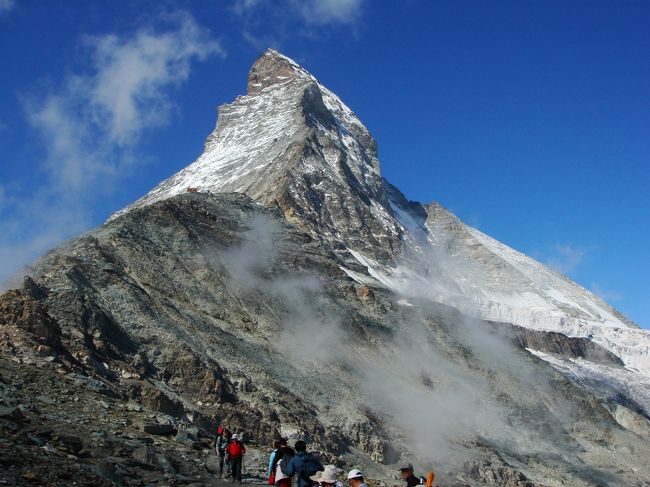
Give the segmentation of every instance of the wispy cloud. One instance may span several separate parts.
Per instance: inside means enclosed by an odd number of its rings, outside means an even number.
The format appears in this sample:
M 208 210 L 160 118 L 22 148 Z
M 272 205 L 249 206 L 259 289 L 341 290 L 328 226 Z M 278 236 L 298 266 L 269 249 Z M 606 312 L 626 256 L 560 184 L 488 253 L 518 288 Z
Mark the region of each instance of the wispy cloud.
M 358 20 L 361 15 L 363 0 L 292 0 L 291 2 L 300 13 L 305 22 L 309 24 L 323 25 L 342 24 L 352 24 Z
M 0 226 L 6 229 L 0 241 L 0 283 L 48 248 L 89 226 L 91 219 L 88 208 L 93 201 L 110 193 L 118 182 L 137 165 L 147 160 L 137 154 L 138 143 L 143 134 L 169 123 L 174 107 L 171 92 L 189 77 L 193 61 L 203 60 L 212 55 L 225 56 L 225 52 L 218 40 L 187 13 L 178 13 L 156 21 L 164 27 L 146 26 L 128 35 L 120 36 L 112 34 L 88 37 L 83 41 L 88 69 L 67 77 L 59 88 L 42 95 L 27 97 L 24 103 L 28 120 L 42 141 L 46 154 L 44 163 L 35 170 L 34 182 L 42 180 L 43 185 L 31 188 L 26 195 L 8 197 L 8 189 L 2 190 L 5 210 L 0 216 Z
M 238 15 L 244 15 L 249 13 L 256 8 L 261 4 L 263 0 L 235 0 L 233 6 L 234 12 Z
M 623 294 L 615 290 L 607 289 L 602 288 L 597 282 L 593 282 L 590 287 L 590 291 L 602 299 L 607 302 L 615 301 L 619 301 L 623 299 Z
M 261 0 L 235 0 L 232 10 L 243 25 L 242 37 L 258 49 L 264 49 L 268 47 L 279 47 L 291 38 L 299 37 L 304 38 L 312 38 L 323 34 L 327 31 L 339 27 L 344 27 L 354 30 L 363 13 L 365 0 L 279 0 L 275 1 Z
M 15 4 L 15 0 L 0 0 L 0 16 L 1 16 L 8 13 L 14 8 Z
M 561 245 L 555 245 L 551 251 L 546 257 L 542 259 L 545 264 L 561 274 L 569 274 L 575 271 L 581 264 L 584 260 L 586 253 L 585 249 L 568 244 Z
M 132 39 L 122 39 L 113 35 L 89 38 L 91 48 L 95 74 L 74 86 L 82 90 L 82 96 L 90 102 L 93 117 L 95 122 L 106 128 L 113 141 L 122 144 L 132 141 L 142 130 L 165 124 L 170 116 L 170 100 L 164 89 L 178 85 L 188 78 L 192 60 L 202 60 L 213 54 L 224 56 L 225 52 L 219 43 L 211 37 L 210 33 L 201 27 L 188 14 L 179 15 L 179 25 L 176 30 L 159 33 L 149 29 L 138 32 Z

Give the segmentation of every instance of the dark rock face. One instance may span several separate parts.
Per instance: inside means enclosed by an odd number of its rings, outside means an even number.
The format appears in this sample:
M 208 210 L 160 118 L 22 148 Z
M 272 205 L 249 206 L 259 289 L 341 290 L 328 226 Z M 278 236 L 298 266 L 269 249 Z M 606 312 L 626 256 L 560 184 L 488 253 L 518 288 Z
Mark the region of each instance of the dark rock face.
M 547 332 L 527 329 L 506 324 L 498 324 L 497 327 L 503 332 L 510 336 L 523 348 L 528 348 L 547 353 L 573 358 L 582 358 L 594 363 L 603 364 L 619 367 L 623 367 L 624 365 L 621 359 L 603 347 L 587 339 L 579 337 L 568 337 L 560 333 L 552 332 Z
M 144 432 L 155 435 L 166 435 L 175 434 L 176 430 L 173 425 L 169 424 L 146 424 L 143 428 Z
M 490 481 L 494 485 L 545 485 L 541 479 L 579 479 L 573 472 L 589 458 L 581 456 L 576 444 L 588 444 L 592 454 L 604 459 L 624 441 L 643 452 L 643 442 L 620 428 L 594 398 L 511 342 L 513 335 L 524 346 L 543 337 L 505 334 L 503 340 L 469 334 L 459 328 L 463 317 L 431 304 L 399 306 L 391 292 L 355 283 L 340 269 L 338 257 L 318 241 L 289 224 L 277 209 L 268 209 L 241 195 L 188 193 L 131 212 L 45 256 L 25 289 L 3 294 L 0 384 L 7 392 L 4 401 L 20 396 L 27 420 L 5 413 L 1 427 L 14 435 L 5 448 L 29 458 L 42 441 L 53 453 L 41 462 L 68 461 L 61 471 L 119 485 L 129 478 L 162 485 L 181 476 L 198 479 L 210 452 L 215 417 L 235 430 L 246 432 L 247 441 L 267 444 L 281 434 L 304 439 L 326 459 L 339 465 L 368 465 L 382 479 L 390 472 L 379 465 L 417 457 L 423 462 L 440 462 L 436 449 L 414 451 L 412 444 L 439 432 L 424 431 L 414 438 L 404 433 L 413 424 L 397 416 L 411 400 L 394 409 L 383 397 L 440 393 L 456 404 L 457 414 L 449 417 L 452 422 L 481 409 L 468 408 L 448 391 L 445 381 L 469 381 L 484 394 L 475 408 L 502 409 L 507 417 L 499 427 L 517 431 L 519 445 L 552 438 L 565 455 L 546 459 L 540 452 L 506 462 L 498 453 L 516 454 L 488 427 L 480 443 L 472 430 L 459 430 L 456 448 L 491 465 L 467 473 L 457 459 L 447 459 L 439 470 L 448 485 Z M 423 379 L 413 384 L 400 343 L 413 333 L 425 333 L 410 346 L 431 342 L 431 359 L 418 361 Z M 592 353 L 557 336 L 545 343 L 551 352 Z M 397 390 L 384 391 L 383 381 L 392 381 L 390 368 L 408 374 Z M 609 485 L 623 485 L 639 476 L 617 463 L 618 473 Z M 29 422 L 51 425 L 51 440 L 27 429 Z M 482 348 L 485 342 L 507 356 L 504 361 Z M 572 405 L 570 419 L 555 412 L 561 404 Z M 65 421 L 82 418 L 74 434 Z M 44 339 L 57 344 L 38 355 Z M 31 382 L 40 384 L 31 392 L 23 387 Z M 0 465 L 19 462 L 13 455 Z M 10 392 L 9 388 L 21 386 L 22 393 Z M 185 460 L 197 456 L 201 463 Z
M 270 56 L 262 55 L 256 62 L 251 69 L 248 76 L 248 85 L 247 90 L 248 94 L 255 94 L 266 88 L 275 84 L 282 83 L 292 79 L 296 78 L 297 74 L 296 66 L 292 64 L 290 60 L 282 56 Z
M 33 280 L 27 279 L 27 290 L 10 290 L 0 296 L 0 326 L 14 326 L 23 331 L 29 336 L 40 343 L 55 350 L 61 348 L 61 331 L 58 325 L 47 313 L 41 304 L 35 299 L 28 294 L 29 290 L 33 285 Z

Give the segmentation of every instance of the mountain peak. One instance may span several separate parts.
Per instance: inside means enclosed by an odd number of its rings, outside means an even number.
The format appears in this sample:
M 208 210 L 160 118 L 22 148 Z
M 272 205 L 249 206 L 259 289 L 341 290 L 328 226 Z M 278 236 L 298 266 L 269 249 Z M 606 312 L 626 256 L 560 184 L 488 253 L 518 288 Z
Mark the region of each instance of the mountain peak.
M 247 93 L 251 95 L 259 92 L 263 89 L 273 85 L 284 83 L 290 80 L 297 79 L 314 79 L 313 76 L 293 60 L 273 49 L 267 49 L 255 62 L 249 71 L 248 80 Z

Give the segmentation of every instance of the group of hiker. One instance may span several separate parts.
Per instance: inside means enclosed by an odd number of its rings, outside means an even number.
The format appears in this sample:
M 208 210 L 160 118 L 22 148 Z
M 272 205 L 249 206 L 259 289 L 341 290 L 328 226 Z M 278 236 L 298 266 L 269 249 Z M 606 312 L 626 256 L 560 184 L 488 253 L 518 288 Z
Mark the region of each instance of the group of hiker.
M 217 438 L 215 442 L 215 452 L 218 456 L 219 460 L 219 474 L 223 479 L 224 463 L 226 467 L 226 476 L 232 476 L 233 481 L 241 483 L 242 475 L 243 460 L 246 449 L 240 436 L 232 433 L 226 428 L 219 427 L 217 430 Z
M 274 442 L 274 448 L 270 456 L 267 471 L 268 484 L 277 487 L 292 487 L 293 480 L 296 479 L 297 487 L 343 487 L 343 483 L 337 479 L 336 468 L 333 464 L 324 466 L 315 454 L 307 452 L 307 444 L 303 441 L 297 441 L 292 449 L 288 444 L 288 440 L 283 438 Z M 219 428 L 217 438 L 215 442 L 215 452 L 219 457 L 219 473 L 222 478 L 225 464 L 227 477 L 231 476 L 233 481 L 241 483 L 243 460 L 246 450 L 240 435 L 232 434 L 226 429 Z M 402 478 L 406 483 L 405 487 L 415 487 L 421 483 L 431 487 L 433 473 L 429 473 L 430 479 L 415 476 L 413 465 L 409 463 L 400 468 Z M 355 469 L 348 471 L 347 478 L 349 487 L 367 487 L 362 471 Z

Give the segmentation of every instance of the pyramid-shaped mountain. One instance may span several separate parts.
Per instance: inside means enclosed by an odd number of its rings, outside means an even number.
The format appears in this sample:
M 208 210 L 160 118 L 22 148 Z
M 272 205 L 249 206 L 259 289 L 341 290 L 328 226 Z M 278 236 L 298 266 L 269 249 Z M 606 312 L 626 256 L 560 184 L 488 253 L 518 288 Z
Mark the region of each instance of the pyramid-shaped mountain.
M 376 142 L 352 111 L 303 67 L 271 49 L 257 60 L 249 73 L 247 94 L 220 108 L 218 122 L 198 159 L 97 228 L 48 253 L 34 265 L 22 288 L 0 294 L 0 476 L 19 485 L 37 477 L 65 486 L 75 471 L 77 485 L 216 485 L 212 439 L 217 422 L 243 434 L 249 448 L 248 475 L 265 476 L 266 447 L 281 436 L 306 440 L 326 463 L 363 469 L 368 478 L 392 485 L 399 464 L 413 461 L 419 474 L 433 468 L 440 486 L 499 485 L 522 487 L 575 486 L 643 486 L 650 477 L 650 337 L 603 301 L 561 275 L 463 223 L 439 204 L 410 202 L 381 176 Z
M 465 224 L 436 202 L 426 205 L 409 201 L 382 177 L 377 156 L 377 144 L 365 126 L 340 99 L 297 63 L 274 50 L 268 50 L 255 62 L 248 75 L 248 94 L 220 108 L 217 126 L 206 142 L 204 152 L 195 162 L 160 184 L 146 195 L 114 216 L 190 190 L 205 192 L 240 192 L 267 206 L 278 206 L 288 220 L 322 241 L 339 256 L 342 268 L 359 283 L 384 286 L 400 293 L 415 294 L 458 308 L 465 313 L 488 320 L 503 321 L 535 330 L 554 331 L 574 337 L 588 338 L 619 356 L 625 365 L 650 375 L 650 333 L 640 329 L 601 299 L 565 277 Z

